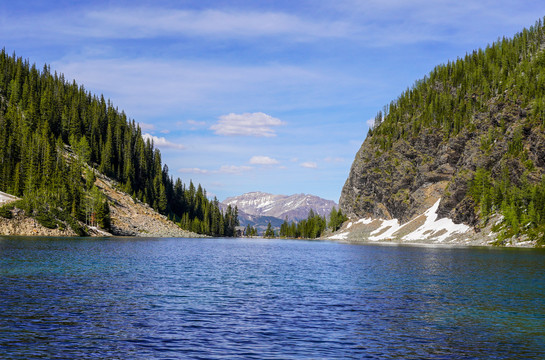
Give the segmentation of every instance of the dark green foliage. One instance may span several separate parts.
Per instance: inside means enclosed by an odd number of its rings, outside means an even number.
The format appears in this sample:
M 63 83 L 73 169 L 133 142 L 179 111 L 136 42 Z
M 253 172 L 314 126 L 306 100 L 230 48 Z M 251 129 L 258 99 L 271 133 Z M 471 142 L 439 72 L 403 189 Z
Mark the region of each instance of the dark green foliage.
M 269 238 L 273 238 L 275 237 L 275 233 L 270 222 L 269 222 L 266 230 L 264 234 L 264 237 Z
M 454 61 L 438 66 L 424 79 L 416 82 L 412 88 L 406 90 L 397 100 L 392 102 L 377 115 L 374 126 L 368 131 L 376 144 L 384 150 L 388 150 L 396 140 L 417 136 L 422 130 L 432 128 L 443 133 L 445 140 L 456 135 L 464 128 L 475 126 L 473 119 L 474 113 L 487 111 L 488 101 L 495 97 L 502 97 L 506 100 L 516 100 L 523 106 L 532 107 L 531 123 L 542 127 L 545 123 L 545 57 L 542 47 L 545 36 L 545 29 L 541 20 L 528 30 L 524 30 L 512 39 L 502 38 L 484 50 L 480 49 Z M 515 137 L 509 151 L 513 153 L 520 151 L 520 137 Z
M 249 224 L 248 224 L 245 229 L 244 232 L 244 236 L 250 237 L 259 235 L 257 229 L 253 227 Z
M 110 209 L 107 200 L 104 200 L 99 203 L 97 207 L 96 214 L 97 222 L 100 227 L 104 229 L 109 230 L 111 226 Z
M 281 226 L 279 234 L 280 237 L 299 238 L 314 239 L 320 237 L 326 227 L 326 222 L 325 217 L 315 214 L 313 210 L 310 210 L 307 219 L 299 221 L 298 223 L 293 222 L 289 223 L 286 218 L 284 222 Z
M 483 169 L 478 169 L 475 174 L 470 187 L 470 194 L 479 208 L 481 215 L 485 217 L 492 212 L 498 212 L 503 215 L 503 219 L 501 223 L 495 226 L 493 230 L 500 233 L 500 240 L 524 234 L 528 235 L 530 239 L 538 240 L 545 235 L 545 176 L 540 183 L 532 184 L 526 179 L 522 179 L 521 184 L 517 185 L 510 182 L 509 177 L 505 176 L 501 179 L 494 179 L 489 172 Z
M 349 220 L 348 219 L 342 212 L 340 208 L 337 212 L 336 207 L 333 207 L 330 213 L 330 220 L 328 224 L 328 227 L 333 231 L 335 231 L 339 229 L 345 221 Z
M 7 219 L 11 219 L 13 216 L 11 212 L 11 210 L 14 208 L 11 202 L 0 207 L 0 216 Z
M 44 209 L 41 209 L 36 212 L 34 216 L 37 221 L 43 226 L 50 229 L 54 229 L 57 228 L 57 223 L 52 215 L 48 210 Z
M 7 54 L 4 49 L 0 54 L 0 190 L 23 198 L 26 213 L 37 218 L 51 228 L 55 220 L 54 211 L 65 214 L 72 220 L 65 219 L 76 232 L 82 233 L 76 219 L 88 225 L 109 229 L 109 207 L 105 199 L 99 196 L 94 188 L 95 175 L 89 166 L 116 180 L 124 190 L 139 200 L 147 203 L 159 212 L 179 222 L 183 228 L 215 236 L 233 236 L 238 222 L 236 209 L 228 209 L 225 214 L 220 210 L 218 202 L 207 199 L 205 190 L 199 185 L 198 190 L 191 184 L 187 190 L 178 178 L 175 183 L 170 176 L 167 167 L 162 165 L 160 153 L 149 139 L 144 140 L 139 126 L 102 96 L 93 95 L 74 82 L 67 82 L 62 74 L 52 73 L 47 65 L 40 71 L 27 61 Z

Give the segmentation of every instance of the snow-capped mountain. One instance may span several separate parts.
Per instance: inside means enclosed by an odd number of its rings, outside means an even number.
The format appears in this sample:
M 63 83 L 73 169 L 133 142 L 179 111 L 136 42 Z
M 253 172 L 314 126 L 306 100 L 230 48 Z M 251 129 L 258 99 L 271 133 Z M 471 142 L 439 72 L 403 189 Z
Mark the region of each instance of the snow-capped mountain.
M 333 207 L 338 205 L 333 201 L 324 199 L 317 196 L 305 194 L 283 195 L 277 195 L 260 192 L 251 192 L 242 195 L 228 198 L 222 202 L 226 205 L 237 206 L 239 210 L 249 215 L 258 216 L 274 217 L 283 220 L 287 217 L 289 221 L 298 221 L 307 218 L 308 214 L 311 209 L 316 213 L 323 216 L 327 216 Z

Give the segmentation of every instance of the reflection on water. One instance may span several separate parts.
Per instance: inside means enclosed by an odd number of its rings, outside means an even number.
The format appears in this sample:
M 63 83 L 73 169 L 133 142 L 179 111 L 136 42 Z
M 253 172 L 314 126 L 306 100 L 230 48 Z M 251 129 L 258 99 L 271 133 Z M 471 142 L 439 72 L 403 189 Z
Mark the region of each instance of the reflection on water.
M 538 250 L 504 249 L 360 246 L 324 242 L 227 239 L 54 239 L 0 238 L 0 352 L 5 359 L 60 358 L 143 359 L 156 358 L 378 358 L 482 359 L 540 358 L 545 356 L 545 252 Z

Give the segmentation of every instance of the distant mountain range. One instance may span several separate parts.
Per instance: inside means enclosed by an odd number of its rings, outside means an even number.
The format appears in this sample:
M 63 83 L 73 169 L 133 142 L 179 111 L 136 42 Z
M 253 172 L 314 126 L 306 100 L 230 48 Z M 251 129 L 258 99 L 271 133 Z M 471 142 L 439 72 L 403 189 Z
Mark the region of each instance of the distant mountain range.
M 260 228 L 266 227 L 270 220 L 272 227 L 279 227 L 286 218 L 290 221 L 299 221 L 307 218 L 308 214 L 311 209 L 318 214 L 327 217 L 332 208 L 339 206 L 333 201 L 324 199 L 317 196 L 305 194 L 283 195 L 278 195 L 261 192 L 252 192 L 237 196 L 225 199 L 222 203 L 225 207 L 229 205 L 233 206 L 237 206 L 239 213 L 239 219 L 241 226 L 249 225 Z

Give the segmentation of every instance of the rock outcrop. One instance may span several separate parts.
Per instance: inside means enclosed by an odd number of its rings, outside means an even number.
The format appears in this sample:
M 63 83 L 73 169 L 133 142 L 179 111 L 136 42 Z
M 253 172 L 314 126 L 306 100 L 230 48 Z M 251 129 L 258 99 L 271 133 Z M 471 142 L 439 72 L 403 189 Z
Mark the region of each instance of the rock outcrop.
M 529 150 L 525 158 L 510 158 L 508 165 L 511 184 L 519 185 L 524 172 L 537 182 L 544 175 L 543 164 L 545 157 L 545 134 L 540 128 L 524 127 L 528 109 L 522 108 L 519 104 L 506 102 L 499 98 L 495 98 L 489 102 L 488 112 L 476 114 L 473 121 L 477 126 L 470 128 L 466 128 L 457 135 L 445 141 L 442 131 L 424 131 L 417 137 L 397 140 L 390 149 L 382 152 L 371 136 L 366 139 L 357 154 L 341 194 L 339 204 L 342 211 L 354 218 L 373 217 L 387 219 L 398 219 L 405 222 L 422 213 L 441 197 L 438 213 L 441 217 L 448 217 L 456 223 L 462 223 L 475 227 L 480 222 L 474 203 L 468 193 L 469 182 L 478 168 L 489 168 L 493 174 L 500 174 L 502 166 L 506 165 L 502 159 L 516 134 L 522 126 L 523 147 Z M 491 146 L 483 146 L 497 127 L 500 121 L 504 121 L 505 131 L 500 135 L 493 137 Z M 530 161 L 533 165 L 532 171 L 528 171 L 527 165 Z
M 178 225 L 171 221 L 165 216 L 158 213 L 147 204 L 134 199 L 129 195 L 115 187 L 115 182 L 104 176 L 98 175 L 95 185 L 107 196 L 110 207 L 112 223 L 111 233 L 114 235 L 123 236 L 158 237 L 206 237 L 201 235 L 181 229 Z

